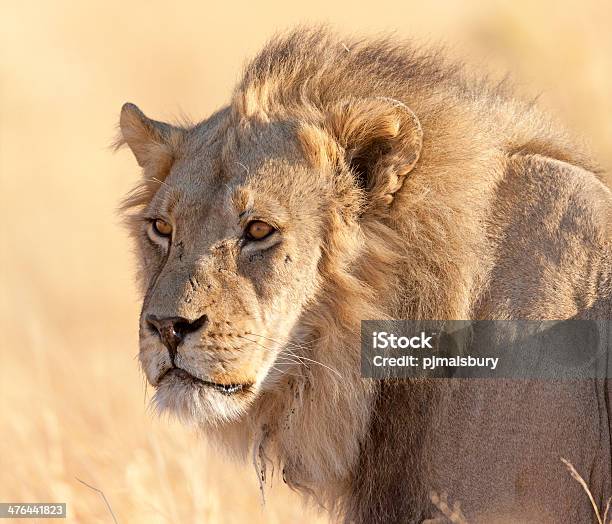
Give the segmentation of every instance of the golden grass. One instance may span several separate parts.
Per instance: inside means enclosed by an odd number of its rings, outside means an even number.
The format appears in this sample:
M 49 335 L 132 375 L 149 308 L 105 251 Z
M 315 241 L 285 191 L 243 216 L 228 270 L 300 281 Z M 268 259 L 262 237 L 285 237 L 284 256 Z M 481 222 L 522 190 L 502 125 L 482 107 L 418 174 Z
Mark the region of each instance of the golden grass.
M 128 152 L 112 155 L 108 149 L 122 102 L 133 100 L 152 116 L 165 119 L 184 112 L 198 120 L 226 101 L 245 57 L 253 53 L 273 31 L 306 20 L 328 20 L 343 30 L 374 31 L 395 28 L 400 34 L 456 42 L 455 54 L 467 53 L 497 73 L 511 69 L 521 81 L 520 88 L 530 94 L 542 92 L 541 102 L 590 139 L 597 154 L 608 167 L 612 162 L 612 97 L 610 7 L 603 2 L 422 2 L 393 0 L 366 7 L 348 1 L 287 4 L 185 2 L 179 7 L 159 2 L 40 0 L 36 2 L 4 2 L 0 8 L 0 200 L 4 236 L 0 253 L 0 411 L 2 415 L 0 489 L 1 501 L 67 501 L 70 522 L 109 523 L 113 519 L 102 497 L 79 480 L 103 492 L 119 523 L 315 522 L 319 517 L 303 509 L 298 497 L 282 486 L 267 494 L 267 507 L 262 510 L 256 476 L 249 466 L 232 465 L 205 446 L 190 430 L 153 416 L 147 409 L 144 384 L 136 363 L 138 298 L 133 285 L 130 246 L 115 214 L 117 204 L 139 174 Z

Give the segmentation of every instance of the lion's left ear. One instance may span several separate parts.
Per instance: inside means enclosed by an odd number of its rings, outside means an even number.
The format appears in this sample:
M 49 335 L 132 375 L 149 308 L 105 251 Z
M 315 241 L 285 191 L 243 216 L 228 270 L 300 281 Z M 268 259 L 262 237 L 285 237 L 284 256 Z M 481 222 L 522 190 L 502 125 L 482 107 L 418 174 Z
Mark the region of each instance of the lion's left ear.
M 115 144 L 116 149 L 126 143 L 131 150 L 139 165 L 150 175 L 154 174 L 163 179 L 169 170 L 174 160 L 184 134 L 183 130 L 169 124 L 148 118 L 135 104 L 127 103 L 122 106 L 119 125 L 120 129 L 120 135 Z
M 417 117 L 405 104 L 390 98 L 373 98 L 369 99 L 352 99 L 340 101 L 330 108 L 327 121 L 328 129 L 344 151 L 345 161 L 348 165 L 359 186 L 367 192 L 371 201 L 386 205 L 391 203 L 395 194 L 401 187 L 405 177 L 415 166 L 421 152 L 423 136 L 422 128 Z

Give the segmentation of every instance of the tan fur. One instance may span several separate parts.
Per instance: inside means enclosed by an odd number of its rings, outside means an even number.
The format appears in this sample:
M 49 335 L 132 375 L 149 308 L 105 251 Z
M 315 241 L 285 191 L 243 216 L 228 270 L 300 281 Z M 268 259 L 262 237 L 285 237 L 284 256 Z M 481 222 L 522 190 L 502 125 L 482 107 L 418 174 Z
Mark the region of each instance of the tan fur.
M 145 295 L 141 325 L 141 362 L 149 380 L 157 387 L 157 405 L 201 426 L 211 437 L 241 456 L 252 455 L 261 476 L 273 465 L 286 482 L 352 522 L 409 522 L 432 513 L 425 494 L 437 482 L 422 435 L 436 418 L 435 407 L 448 398 L 446 387 L 426 382 L 399 386 L 380 384 L 360 378 L 360 320 L 369 319 L 568 318 L 598 306 L 609 319 L 610 275 L 610 192 L 594 177 L 595 165 L 531 105 L 514 100 L 505 87 L 488 88 L 438 53 L 391 40 L 342 40 L 324 29 L 301 29 L 270 42 L 248 66 L 229 106 L 196 126 L 179 128 L 149 120 L 134 105 L 123 106 L 120 138 L 130 146 L 144 170 L 144 181 L 125 205 L 141 257 L 141 279 Z M 171 364 L 166 350 L 146 326 L 147 313 L 196 319 L 205 313 L 211 319 L 207 328 L 185 340 L 179 351 L 179 364 L 197 377 L 224 383 L 249 382 L 250 389 L 233 398 L 175 379 L 158 380 Z M 242 231 L 250 219 L 266 220 L 280 230 L 281 241 L 266 251 L 240 242 Z M 173 224 L 175 234 L 169 247 L 150 241 L 147 220 L 160 216 Z M 519 207 L 532 198 L 536 209 L 553 209 L 540 217 L 545 223 L 515 223 Z M 404 471 L 397 475 L 372 461 L 385 441 Z M 551 234 L 544 245 L 534 240 L 544 230 L 557 231 L 561 215 L 569 212 L 573 226 L 564 239 Z M 554 263 L 539 254 L 556 251 L 576 253 L 567 263 Z M 407 491 L 393 507 L 391 482 L 401 483 Z M 376 425 L 385 420 L 394 437 Z M 507 244 L 512 234 L 521 245 Z

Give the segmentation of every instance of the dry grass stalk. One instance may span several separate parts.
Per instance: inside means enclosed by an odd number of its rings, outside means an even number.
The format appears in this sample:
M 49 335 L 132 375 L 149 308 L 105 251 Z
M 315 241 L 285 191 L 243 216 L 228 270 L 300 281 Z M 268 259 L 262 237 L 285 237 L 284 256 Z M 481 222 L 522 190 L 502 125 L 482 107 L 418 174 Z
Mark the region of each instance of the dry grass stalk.
M 114 513 L 110 504 L 103 491 L 91 485 L 76 477 L 75 477 L 77 481 L 78 481 L 87 487 L 95 491 L 101 495 L 112 517 L 115 524 L 118 524 Z
M 609 522 L 607 519 L 608 514 L 612 497 L 608 499 L 603 517 L 602 518 L 598 507 L 588 486 L 586 482 L 569 461 L 561 457 L 561 461 L 565 464 L 571 475 L 582 487 L 588 496 L 595 513 L 597 520 L 599 524 L 604 524 L 612 522 L 612 518 Z

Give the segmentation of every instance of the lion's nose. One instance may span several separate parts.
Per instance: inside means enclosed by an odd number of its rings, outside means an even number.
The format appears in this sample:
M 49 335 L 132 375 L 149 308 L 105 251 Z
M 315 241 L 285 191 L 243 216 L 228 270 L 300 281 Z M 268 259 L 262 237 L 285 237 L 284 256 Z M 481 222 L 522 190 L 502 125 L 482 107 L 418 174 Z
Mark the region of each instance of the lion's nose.
M 173 364 L 174 362 L 178 347 L 186 335 L 198 330 L 208 322 L 208 318 L 205 314 L 195 320 L 191 321 L 182 317 L 176 317 L 160 318 L 154 315 L 147 315 L 146 320 L 147 324 L 155 331 L 159 334 L 161 340 L 169 352 Z

